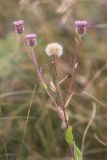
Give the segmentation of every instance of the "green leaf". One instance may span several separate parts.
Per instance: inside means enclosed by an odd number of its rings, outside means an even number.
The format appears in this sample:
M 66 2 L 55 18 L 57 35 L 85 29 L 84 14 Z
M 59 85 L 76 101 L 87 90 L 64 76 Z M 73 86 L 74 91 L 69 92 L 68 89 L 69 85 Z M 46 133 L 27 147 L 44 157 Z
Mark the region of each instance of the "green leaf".
M 83 160 L 81 151 L 80 150 L 76 144 L 74 144 L 74 159 L 77 160 Z
M 74 137 L 72 132 L 72 128 L 73 127 L 69 126 L 66 132 L 66 134 L 65 139 L 68 144 L 71 144 L 73 141 Z

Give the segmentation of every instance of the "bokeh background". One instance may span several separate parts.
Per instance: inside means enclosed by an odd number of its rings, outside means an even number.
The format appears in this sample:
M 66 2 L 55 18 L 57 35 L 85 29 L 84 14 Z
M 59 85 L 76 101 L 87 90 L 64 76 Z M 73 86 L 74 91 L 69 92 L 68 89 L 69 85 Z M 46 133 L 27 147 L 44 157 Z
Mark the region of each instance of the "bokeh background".
M 75 136 L 76 143 L 81 149 L 83 134 L 96 107 L 96 112 L 94 115 L 93 121 L 87 132 L 84 147 L 84 160 L 107 160 L 107 25 L 106 27 L 107 19 L 107 0 L 0 0 L 0 160 L 71 160 L 71 154 L 68 146 L 65 141 L 65 130 L 64 125 L 52 107 L 52 104 L 49 98 L 39 83 L 34 70 L 32 63 L 26 53 L 24 46 L 19 37 L 15 34 L 12 22 L 21 19 L 25 20 L 25 33 L 36 33 L 38 36 L 38 41 L 35 50 L 38 57 L 39 64 L 43 67 L 48 76 L 52 77 L 52 68 L 46 64 L 50 61 L 45 53 L 45 46 L 51 42 L 58 42 L 62 44 L 64 48 L 64 54 L 61 58 L 57 60 L 59 77 L 60 78 L 67 74 L 70 76 L 71 69 L 76 46 L 75 41 L 75 35 L 74 21 L 78 19 L 83 20 L 87 20 L 91 25 L 86 34 L 82 40 L 81 49 L 79 57 L 79 65 L 73 89 L 75 93 L 68 108 L 68 112 L 70 119 L 70 123 L 73 128 L 73 132 Z M 36 84 L 35 94 L 32 100 L 32 106 L 26 133 L 23 145 L 22 142 L 28 109 L 30 104 L 32 94 L 35 84 Z M 69 78 L 62 87 L 63 93 L 66 94 L 66 89 L 69 82 Z

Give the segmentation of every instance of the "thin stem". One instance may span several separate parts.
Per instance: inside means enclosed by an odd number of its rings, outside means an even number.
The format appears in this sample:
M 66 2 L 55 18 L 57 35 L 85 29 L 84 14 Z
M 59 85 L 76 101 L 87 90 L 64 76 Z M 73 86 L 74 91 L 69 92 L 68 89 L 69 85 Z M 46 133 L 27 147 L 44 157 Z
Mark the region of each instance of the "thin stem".
M 30 57 L 35 67 L 37 73 L 40 80 L 43 85 L 46 84 L 46 80 L 45 80 L 44 76 L 40 70 L 37 60 L 36 55 L 35 56 L 33 48 L 29 48 L 29 47 L 25 41 L 24 43 L 26 47 L 26 51 L 27 49 L 28 54 Z M 64 106 L 62 97 L 60 89 L 58 83 L 57 75 L 57 71 L 55 59 L 54 57 L 55 67 L 56 81 L 56 85 L 58 92 L 58 93 L 60 100 L 61 104 L 60 107 L 62 107 L 63 112 L 66 125 L 67 129 L 69 125 L 68 122 L 66 112 L 66 108 Z M 47 92 L 47 93 L 51 100 L 54 104 L 56 107 L 57 109 L 58 107 L 59 106 L 54 98 L 51 94 L 49 90 L 47 90 L 49 89 L 44 87 L 46 92 Z M 30 110 L 29 108 L 28 114 L 27 118 L 28 116 L 29 118 Z M 72 154 L 72 150 L 70 145 L 71 152 Z M 26 123 L 28 123 L 27 121 Z M 28 119 L 27 120 L 28 122 Z M 26 130 L 26 127 L 25 128 Z
M 34 95 L 36 87 L 36 83 L 35 86 L 33 90 L 32 95 L 31 97 L 29 106 L 26 120 L 24 131 L 22 139 L 22 142 L 19 153 L 19 158 L 21 155 L 23 147 L 26 134 L 28 124 L 31 110 L 32 104 L 32 102 Z
M 71 74 L 72 75 L 69 88 L 67 98 L 68 98 L 70 94 L 71 96 L 72 90 L 72 89 L 75 77 L 76 73 L 76 71 L 78 63 L 78 59 L 79 51 L 80 47 L 81 37 L 78 36 L 78 40 L 75 42 L 77 43 L 76 52 L 75 54 L 73 66 Z
M 54 69 L 56 77 L 56 85 L 58 93 L 58 94 L 60 101 L 63 112 L 66 125 L 66 127 L 67 129 L 69 125 L 68 122 L 66 112 L 66 107 L 65 109 L 63 101 L 62 96 L 59 85 L 58 84 L 58 78 L 57 74 L 58 76 L 57 72 L 57 68 L 56 59 L 54 55 L 53 54 L 53 59 Z
M 27 51 L 28 55 L 32 61 L 36 69 L 36 71 L 39 70 L 39 65 L 38 65 L 36 56 L 35 55 L 33 49 L 30 48 L 27 43 L 24 37 L 22 36 L 24 35 L 21 35 L 21 39 L 24 44 Z M 52 86 L 49 82 L 46 77 L 43 73 L 42 71 L 41 74 L 41 75 L 45 82 L 47 82 L 50 88 L 52 88 Z M 41 71 L 39 71 L 39 72 L 40 72 Z M 48 93 L 48 95 L 49 95 L 49 94 Z
M 57 66 L 56 59 L 55 55 L 54 54 L 52 57 L 53 61 L 53 65 L 55 74 L 56 82 L 56 86 L 58 93 L 61 103 L 61 106 L 63 106 L 63 101 L 60 89 L 58 82 Z
M 33 49 L 31 50 L 32 52 L 31 53 L 32 57 L 31 55 L 32 59 L 32 61 L 36 67 L 36 70 L 40 79 L 43 85 L 45 83 L 43 79 L 43 77 L 39 69 L 39 66 L 37 62 L 37 59 L 34 53 Z M 68 126 L 68 122 L 66 114 L 66 108 L 65 110 L 64 106 L 61 93 L 59 87 L 58 82 L 57 80 L 56 86 L 57 84 L 58 94 L 59 95 L 61 102 L 61 106 L 62 106 L 65 119 L 66 126 L 68 129 L 69 124 Z M 47 93 L 51 99 L 53 103 L 54 103 L 57 108 L 58 106 L 56 102 L 53 97 L 53 95 L 52 97 L 48 89 L 45 89 Z M 55 70 L 57 76 L 56 62 L 54 63 L 55 65 Z M 55 62 L 55 57 L 54 60 Z
M 36 67 L 36 70 L 40 80 L 43 85 L 45 82 L 41 73 L 39 69 L 39 65 L 38 65 L 36 57 L 33 50 L 32 48 L 32 61 Z M 57 108 L 58 106 L 56 102 L 51 94 L 48 89 L 45 89 L 50 98 L 55 105 Z
M 24 143 L 25 137 L 27 129 L 27 126 L 29 121 L 30 111 L 31 113 L 32 102 L 34 95 L 36 87 L 36 84 L 35 84 L 33 92 L 31 97 L 30 104 L 28 110 L 26 122 L 24 130 L 24 132 L 22 140 L 22 146 Z
M 27 51 L 28 56 L 31 58 L 30 49 L 28 45 L 27 44 L 26 40 L 22 34 L 21 36 L 21 40 L 23 43 Z
M 56 64 L 57 66 L 56 61 L 55 55 L 52 56 L 53 62 L 52 60 L 53 64 L 54 72 L 55 73 L 56 83 L 57 85 L 58 79 L 57 68 Z
M 91 116 L 87 125 L 83 134 L 82 143 L 81 149 L 82 155 L 84 151 L 84 147 L 86 136 L 90 127 L 92 124 L 96 114 L 96 104 L 94 102 L 93 107 L 93 108 Z
M 21 37 L 26 48 L 28 54 L 34 65 L 39 78 L 42 84 L 44 84 L 44 79 L 42 78 L 44 78 L 42 74 L 39 69 L 39 65 L 38 65 L 36 57 L 34 53 L 33 49 L 29 48 L 29 47 L 26 42 L 24 38 L 22 37 L 24 36 Z M 51 94 L 48 89 L 45 89 L 50 98 L 55 105 L 57 108 L 58 106 L 58 105 L 55 100 Z
M 94 136 L 97 141 L 104 146 L 107 146 L 107 143 L 105 142 L 96 135 L 98 134 L 94 134 Z

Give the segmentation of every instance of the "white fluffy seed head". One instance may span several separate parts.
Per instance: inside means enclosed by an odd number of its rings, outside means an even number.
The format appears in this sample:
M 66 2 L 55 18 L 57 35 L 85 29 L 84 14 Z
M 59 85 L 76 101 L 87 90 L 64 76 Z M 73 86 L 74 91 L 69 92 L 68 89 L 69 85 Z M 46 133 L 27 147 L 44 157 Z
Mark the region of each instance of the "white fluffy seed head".
M 63 49 L 62 45 L 61 45 L 58 43 L 49 43 L 46 48 L 45 51 L 48 56 L 56 55 L 56 56 L 60 57 L 63 53 Z

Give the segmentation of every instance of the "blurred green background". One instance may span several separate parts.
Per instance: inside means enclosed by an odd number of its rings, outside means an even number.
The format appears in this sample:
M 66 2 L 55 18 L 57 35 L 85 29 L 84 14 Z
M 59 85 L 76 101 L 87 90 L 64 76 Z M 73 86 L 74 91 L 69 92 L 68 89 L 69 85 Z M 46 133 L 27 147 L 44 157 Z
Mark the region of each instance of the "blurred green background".
M 36 33 L 38 37 L 37 47 L 35 49 L 36 55 L 37 53 L 39 63 L 44 69 L 48 76 L 53 76 L 51 71 L 52 69 L 47 64 L 49 60 L 45 53 L 45 46 L 51 42 L 58 42 L 62 44 L 64 48 L 64 55 L 58 60 L 58 71 L 60 80 L 65 74 L 70 74 L 72 64 L 75 51 L 75 34 L 74 21 L 78 19 L 83 20 L 87 20 L 91 25 L 86 34 L 83 38 L 79 58 L 79 65 L 73 89 L 76 94 L 72 98 L 71 102 L 68 109 L 68 113 L 70 118 L 70 124 L 72 125 L 77 145 L 81 148 L 83 134 L 92 114 L 93 109 L 93 105 L 96 106 L 96 114 L 86 136 L 84 151 L 84 160 L 107 160 L 107 29 L 106 25 L 107 21 L 107 0 L 31 0 L 0 0 L 0 160 L 71 160 L 69 148 L 65 141 L 65 129 L 63 124 L 58 116 L 51 107 L 52 105 L 48 96 L 38 82 L 33 66 L 19 37 L 15 34 L 12 22 L 21 19 L 25 20 L 25 33 Z M 23 146 L 22 142 L 28 109 L 30 104 L 31 97 L 35 84 L 37 84 L 36 90 L 32 102 L 32 106 L 26 133 Z M 65 95 L 69 81 L 68 79 L 62 89 Z

